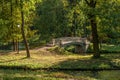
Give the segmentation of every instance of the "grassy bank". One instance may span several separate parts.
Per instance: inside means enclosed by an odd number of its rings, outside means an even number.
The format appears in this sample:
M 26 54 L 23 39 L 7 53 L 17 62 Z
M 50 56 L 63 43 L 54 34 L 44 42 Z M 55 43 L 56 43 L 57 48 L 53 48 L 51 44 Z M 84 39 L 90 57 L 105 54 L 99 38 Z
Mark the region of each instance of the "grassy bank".
M 21 54 L 12 53 L 14 52 L 5 53 L 1 53 L 0 56 L 0 67 L 3 68 L 16 68 L 33 69 L 50 68 L 67 69 L 120 69 L 120 54 L 116 54 L 112 53 L 108 54 L 102 54 L 102 57 L 99 59 L 92 59 L 92 55 L 80 55 L 76 54 L 72 55 L 59 55 L 47 52 L 37 51 L 39 52 L 31 51 L 31 56 L 33 56 L 29 59 L 26 58 L 25 56 L 26 56 L 24 51 L 22 52 L 19 53 Z

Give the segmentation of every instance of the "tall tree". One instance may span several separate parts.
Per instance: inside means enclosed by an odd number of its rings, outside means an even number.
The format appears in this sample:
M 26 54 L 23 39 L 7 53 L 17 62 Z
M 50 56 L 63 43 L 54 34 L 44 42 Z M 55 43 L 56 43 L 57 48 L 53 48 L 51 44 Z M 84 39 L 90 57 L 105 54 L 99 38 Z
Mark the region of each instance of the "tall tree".
M 27 56 L 29 59 L 30 57 L 30 55 L 28 43 L 25 35 L 24 28 L 25 23 L 24 19 L 24 15 L 23 4 L 23 0 L 20 0 L 20 4 L 21 12 L 21 19 L 22 23 L 21 28 L 23 38 L 26 50 Z
M 100 56 L 99 49 L 99 45 L 98 34 L 97 27 L 96 14 L 95 16 L 94 12 L 90 12 L 92 13 L 88 13 L 88 16 L 90 21 L 92 32 L 92 38 L 93 44 L 94 56 L 95 58 L 99 58 Z M 96 8 L 97 0 L 85 0 L 86 4 L 93 10 Z

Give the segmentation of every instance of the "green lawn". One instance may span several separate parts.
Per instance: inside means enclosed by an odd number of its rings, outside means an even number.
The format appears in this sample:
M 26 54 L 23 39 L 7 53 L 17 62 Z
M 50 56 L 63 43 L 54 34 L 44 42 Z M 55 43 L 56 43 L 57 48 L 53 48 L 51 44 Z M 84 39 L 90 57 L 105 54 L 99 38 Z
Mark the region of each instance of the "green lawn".
M 111 44 L 102 44 L 101 50 L 109 52 L 120 52 L 120 45 L 116 44 L 117 45 Z
M 92 55 L 80 55 L 76 54 L 64 55 L 60 55 L 53 53 L 48 52 L 31 50 L 31 55 L 32 57 L 28 59 L 28 58 L 25 57 L 26 55 L 24 51 L 21 51 L 20 54 L 17 54 L 13 52 L 8 52 L 0 53 L 0 67 L 2 67 L 0 71 L 0 79 L 5 80 L 71 80 L 69 79 L 74 80 L 120 80 L 119 74 L 120 76 L 120 72 L 119 70 L 113 71 L 101 71 L 97 72 L 91 71 L 48 71 L 40 70 L 32 71 L 28 69 L 52 68 L 65 69 L 107 69 L 120 68 L 120 54 L 116 54 L 112 53 L 108 54 L 102 54 L 102 57 L 99 59 L 94 59 L 93 60 Z M 25 71 L 17 68 L 21 68 L 21 67 L 25 69 Z M 14 71 L 13 69 L 11 70 L 10 68 L 14 68 Z M 8 68 L 7 70 L 5 69 Z M 113 76 L 108 76 L 111 75 Z
M 0 66 L 11 67 L 22 67 L 27 69 L 28 68 L 34 69 L 41 68 L 60 68 L 65 69 L 63 68 L 72 69 L 79 69 L 77 68 L 84 69 L 105 69 L 116 68 L 120 68 L 120 54 L 116 54 L 112 53 L 108 54 L 102 54 L 102 58 L 98 59 L 92 59 L 92 55 L 80 55 L 76 54 L 72 55 L 60 55 L 54 54 L 47 52 L 49 53 L 39 52 L 31 51 L 31 56 L 33 56 L 29 59 L 26 58 L 25 56 L 26 56 L 24 52 L 20 52 L 20 54 L 12 53 L 14 52 L 6 53 L 2 53 L 0 56 Z

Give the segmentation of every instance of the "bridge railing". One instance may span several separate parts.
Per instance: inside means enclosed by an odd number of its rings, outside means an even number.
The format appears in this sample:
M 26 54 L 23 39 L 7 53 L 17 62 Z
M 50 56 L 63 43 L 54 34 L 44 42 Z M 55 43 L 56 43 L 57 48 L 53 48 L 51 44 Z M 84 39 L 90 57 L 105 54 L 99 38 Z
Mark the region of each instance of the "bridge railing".
M 61 37 L 63 38 L 59 38 L 53 39 L 52 43 L 54 44 L 52 45 L 63 45 L 68 43 L 77 42 L 82 43 L 89 44 L 89 42 L 86 38 L 76 37 Z
M 53 45 L 63 46 L 68 45 L 75 45 L 76 47 L 76 52 L 82 52 L 86 52 L 89 46 L 90 42 L 90 41 L 87 40 L 87 38 L 75 37 L 61 37 L 63 38 L 59 38 L 53 39 Z M 80 51 L 80 50 L 81 50 L 82 51 Z

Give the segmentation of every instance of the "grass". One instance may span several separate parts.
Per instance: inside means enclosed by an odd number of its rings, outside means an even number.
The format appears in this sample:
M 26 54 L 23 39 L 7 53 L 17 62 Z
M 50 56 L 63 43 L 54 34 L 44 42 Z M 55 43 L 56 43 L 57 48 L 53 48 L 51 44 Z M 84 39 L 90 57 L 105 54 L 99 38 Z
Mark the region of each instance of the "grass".
M 28 68 L 33 69 L 48 68 L 52 68 L 69 69 L 108 69 L 119 68 L 120 70 L 120 54 L 111 54 L 113 53 L 107 54 L 102 54 L 102 58 L 96 59 L 92 59 L 92 55 L 78 55 L 80 54 L 61 55 L 53 54 L 49 52 L 48 53 L 37 51 L 37 52 L 32 50 L 31 52 L 31 56 L 33 56 L 29 59 L 24 57 L 26 56 L 26 55 L 24 51 L 20 52 L 20 54 L 17 54 L 12 52 L 8 53 L 3 53 L 0 55 L 0 67 L 5 67 L 3 66 L 12 68 L 17 67 L 19 68 L 20 67 L 27 69 Z
M 112 45 L 108 44 L 110 45 L 106 44 L 102 44 L 102 50 L 105 50 L 111 52 L 120 52 L 120 45 Z
M 84 58 L 84 56 L 70 55 L 67 56 L 63 55 L 65 56 L 61 55 L 47 55 L 44 53 L 33 53 L 31 54 L 32 58 L 28 59 L 24 57 L 26 56 L 25 53 L 15 54 L 17 53 L 8 53 L 10 54 L 1 55 L 0 58 L 0 66 L 26 66 L 30 68 L 35 68 L 33 69 L 38 68 L 48 68 L 54 65 L 59 63 L 60 62 L 65 61 L 69 59 L 73 59 Z
M 112 52 L 120 52 L 120 45 L 118 44 L 102 44 L 101 50 L 103 51 Z
M 7 70 L 1 69 L 0 72 L 0 79 L 3 80 L 120 80 L 120 76 L 118 75 L 120 75 L 120 71 L 102 71 L 96 72 L 92 71 L 94 72 L 90 71 L 58 71 L 60 72 L 56 71 L 32 71 L 16 70 Z
M 37 50 L 31 50 L 31 55 L 32 57 L 28 59 L 27 57 L 26 59 L 26 55 L 24 51 L 20 51 L 20 54 L 18 54 L 14 52 L 3 52 L 5 53 L 0 52 L 0 68 L 2 65 L 2 68 L 0 70 L 0 80 L 120 80 L 120 70 L 113 71 L 62 71 L 38 70 L 32 71 L 34 70 L 28 70 L 31 69 L 50 68 L 70 69 L 109 69 L 118 68 L 120 69 L 120 54 L 116 54 L 112 53 L 108 54 L 102 54 L 102 57 L 98 59 L 94 59 L 93 60 L 92 55 L 81 55 L 77 54 L 63 55 L 59 55 L 54 53 L 41 51 Z M 21 67 L 25 68 L 25 70 L 18 69 Z M 7 70 L 6 67 L 9 67 Z M 9 68 L 14 68 L 14 70 L 12 69 Z

